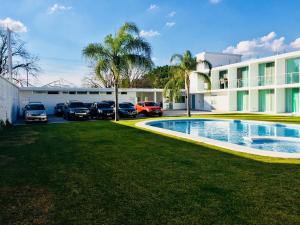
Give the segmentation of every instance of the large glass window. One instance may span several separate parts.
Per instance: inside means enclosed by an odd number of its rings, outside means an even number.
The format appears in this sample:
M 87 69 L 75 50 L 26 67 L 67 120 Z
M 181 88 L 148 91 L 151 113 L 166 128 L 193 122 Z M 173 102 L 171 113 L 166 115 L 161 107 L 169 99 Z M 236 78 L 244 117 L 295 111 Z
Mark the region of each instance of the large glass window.
M 299 88 L 288 88 L 287 90 L 286 88 L 285 94 L 286 112 L 299 112 Z
M 259 111 L 262 112 L 272 112 L 274 109 L 274 90 L 272 89 L 269 89 L 265 90 L 259 90 Z
M 237 86 L 238 88 L 243 87 L 247 87 L 248 85 L 248 66 L 244 67 L 242 67 L 237 69 Z
M 299 73 L 300 61 L 300 57 L 296 58 L 288 59 L 286 61 L 286 82 L 287 84 L 294 83 L 299 83 Z
M 248 95 L 249 95 L 248 91 L 238 91 L 237 94 L 237 111 L 247 111 L 248 109 Z
M 276 64 L 273 62 L 268 62 L 270 63 L 265 63 L 259 64 L 259 69 L 258 84 L 259 86 L 270 85 L 274 83 L 275 69 L 274 65 Z

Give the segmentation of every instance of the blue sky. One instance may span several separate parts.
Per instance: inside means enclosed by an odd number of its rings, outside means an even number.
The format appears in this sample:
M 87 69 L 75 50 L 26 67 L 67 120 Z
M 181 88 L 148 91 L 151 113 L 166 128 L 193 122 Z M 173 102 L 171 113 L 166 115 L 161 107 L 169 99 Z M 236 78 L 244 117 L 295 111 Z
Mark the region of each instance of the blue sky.
M 39 77 L 39 83 L 46 83 L 57 79 L 61 77 L 79 85 L 83 76 L 87 75 L 91 72 L 81 54 L 81 50 L 90 42 L 101 42 L 107 34 L 115 32 L 121 24 L 127 21 L 136 23 L 142 31 L 142 35 L 150 42 L 153 48 L 153 59 L 156 65 L 163 65 L 169 62 L 170 56 L 174 53 L 180 53 L 188 49 L 195 54 L 205 50 L 245 54 L 245 58 L 272 54 L 276 52 L 292 51 L 300 48 L 300 32 L 298 28 L 300 19 L 300 0 L 253 0 L 249 1 L 241 0 L 191 0 L 187 1 L 179 0 L 159 1 L 137 0 L 53 0 L 16 0 L 12 1 L 0 0 L 0 20 L 8 17 L 22 22 L 27 27 L 27 32 L 19 34 L 26 42 L 29 50 L 40 57 L 40 64 L 43 70 Z

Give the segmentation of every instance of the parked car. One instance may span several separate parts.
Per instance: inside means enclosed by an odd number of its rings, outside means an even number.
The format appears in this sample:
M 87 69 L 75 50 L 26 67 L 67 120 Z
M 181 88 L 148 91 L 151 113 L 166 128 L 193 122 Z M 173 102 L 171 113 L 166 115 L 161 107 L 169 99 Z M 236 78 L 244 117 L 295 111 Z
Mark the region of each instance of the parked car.
M 90 110 L 93 103 L 84 103 L 85 107 L 89 109 Z
M 151 101 L 147 101 L 145 102 L 139 102 L 135 107 L 137 111 L 137 113 L 146 115 L 147 116 L 152 116 L 156 115 L 161 116 L 163 115 L 163 112 L 161 108 L 157 103 Z
M 133 104 L 129 102 L 124 102 L 119 104 L 119 116 L 122 117 L 128 117 L 126 118 L 130 117 L 135 118 L 137 116 L 137 112 Z
M 115 102 L 114 101 L 106 100 L 101 102 L 104 102 L 108 104 L 112 107 L 113 107 L 115 106 Z
M 30 102 L 24 107 L 23 114 L 25 122 L 33 122 L 37 121 L 42 122 L 47 122 L 48 120 L 48 119 L 45 107 L 44 106 L 41 102 Z
M 64 103 L 57 103 L 55 107 L 54 108 L 54 114 L 57 116 L 63 116 L 63 113 Z
M 68 120 L 75 119 L 89 119 L 90 117 L 90 111 L 89 109 L 85 107 L 84 103 L 83 103 L 79 101 L 67 101 L 64 105 L 64 110 L 63 117 Z
M 94 118 L 102 119 L 105 118 L 113 118 L 114 116 L 114 110 L 112 106 L 106 102 L 96 102 L 92 104 L 91 109 L 91 116 Z

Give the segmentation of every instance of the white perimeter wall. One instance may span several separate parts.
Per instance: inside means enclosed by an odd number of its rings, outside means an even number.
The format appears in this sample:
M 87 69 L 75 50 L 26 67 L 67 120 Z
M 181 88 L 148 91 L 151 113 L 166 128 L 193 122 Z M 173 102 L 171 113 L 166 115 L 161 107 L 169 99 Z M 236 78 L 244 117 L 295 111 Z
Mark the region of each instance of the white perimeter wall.
M 54 114 L 54 108 L 57 103 L 63 103 L 69 100 L 76 100 L 81 101 L 85 103 L 89 103 L 107 100 L 114 100 L 114 95 L 113 93 L 108 95 L 106 93 L 96 94 L 64 94 L 60 92 L 59 94 L 52 94 L 42 93 L 44 94 L 35 93 L 31 90 L 21 90 L 20 93 L 20 104 L 21 112 L 23 107 L 30 102 L 41 102 L 45 105 L 48 114 Z M 136 99 L 136 92 L 127 92 L 127 94 L 119 94 L 119 102 L 131 102 L 135 105 Z
M 0 78 L 0 120 L 6 121 L 7 120 L 11 123 L 12 123 L 16 120 L 18 115 L 19 101 L 19 88 L 5 79 L 1 77 Z

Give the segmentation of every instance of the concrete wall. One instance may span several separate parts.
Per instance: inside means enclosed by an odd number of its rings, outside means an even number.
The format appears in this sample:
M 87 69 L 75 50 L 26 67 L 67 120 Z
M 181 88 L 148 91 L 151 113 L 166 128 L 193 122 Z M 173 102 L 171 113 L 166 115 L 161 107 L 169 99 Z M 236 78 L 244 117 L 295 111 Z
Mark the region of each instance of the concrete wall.
M 285 98 L 285 88 L 281 88 L 279 89 L 275 89 L 275 112 L 278 113 L 284 113 L 286 109 Z
M 105 92 L 98 94 L 89 94 L 89 92 L 86 94 L 64 94 L 60 90 L 59 94 L 55 94 L 41 93 L 35 93 L 34 91 L 30 90 L 21 90 L 20 93 L 20 105 L 21 109 L 25 107 L 24 106 L 30 102 L 41 102 L 45 105 L 48 114 L 53 114 L 54 112 L 54 108 L 57 103 L 63 103 L 69 100 L 76 100 L 81 101 L 85 103 L 90 103 L 99 101 L 110 100 L 114 100 L 114 95 L 112 91 L 110 95 Z M 119 102 L 131 102 L 135 105 L 136 99 L 136 93 L 134 92 L 126 92 L 126 94 L 119 94 Z
M 201 52 L 203 53 L 199 53 L 196 57 L 198 62 L 202 60 L 206 60 L 210 62 L 212 65 L 214 67 L 231 64 L 240 62 L 241 60 L 241 55 L 231 54 L 222 53 L 206 52 Z M 208 68 L 202 64 L 199 63 L 197 66 L 197 70 L 203 72 L 207 70 Z
M 0 78 L 0 120 L 6 121 L 7 120 L 11 123 L 12 123 L 16 120 L 18 115 L 19 101 L 19 88 L 7 80 L 1 77 Z

